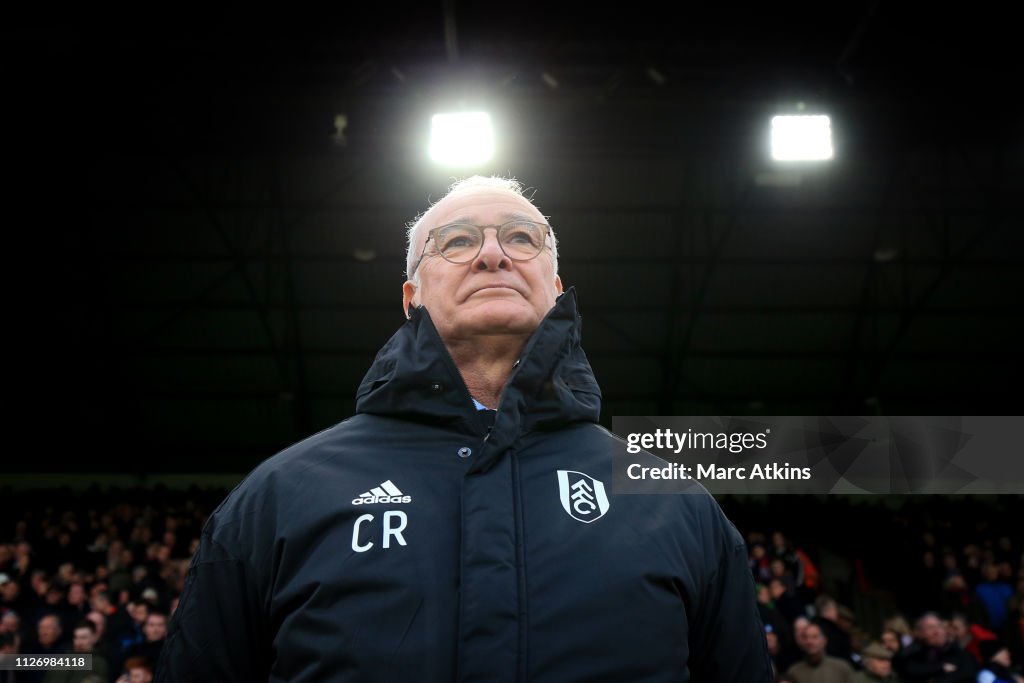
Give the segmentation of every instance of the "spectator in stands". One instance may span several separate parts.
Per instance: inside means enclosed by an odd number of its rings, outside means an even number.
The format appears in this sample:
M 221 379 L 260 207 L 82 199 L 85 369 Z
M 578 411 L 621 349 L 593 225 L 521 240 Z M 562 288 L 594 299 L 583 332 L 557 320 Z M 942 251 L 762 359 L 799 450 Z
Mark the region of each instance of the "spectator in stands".
M 750 548 L 750 553 L 749 562 L 752 574 L 755 582 L 764 582 L 771 578 L 770 567 L 770 558 L 768 557 L 766 548 L 763 543 L 754 543 Z
M 48 672 L 44 679 L 45 683 L 80 683 L 91 675 L 100 676 L 104 681 L 108 675 L 108 665 L 104 656 L 96 649 L 97 637 L 94 624 L 87 620 L 82 620 L 74 627 L 72 647 L 68 654 L 87 654 L 92 655 L 92 670 L 56 670 Z
M 782 531 L 775 531 L 772 535 L 772 544 L 770 555 L 772 559 L 778 559 L 783 561 L 786 573 L 793 578 L 795 586 L 803 585 L 804 579 L 802 565 L 798 555 Z
M 947 578 L 943 586 L 942 597 L 940 601 L 940 612 L 945 613 L 966 612 L 973 611 L 971 590 L 962 575 L 958 573 L 952 573 Z
M 807 627 L 811 622 L 807 617 L 801 616 L 794 620 L 791 627 L 792 635 L 789 642 L 780 642 L 781 650 L 777 662 L 779 671 L 785 672 L 794 664 L 799 661 L 804 657 L 804 652 L 802 648 L 802 641 L 806 631 Z
M 14 639 L 16 647 L 16 652 L 20 647 L 22 637 L 20 616 L 15 611 L 8 609 L 0 609 L 0 634 L 11 634 Z
M 801 643 L 801 647 L 805 655 L 804 659 L 790 667 L 786 673 L 797 683 L 854 683 L 854 670 L 848 661 L 827 655 L 826 651 L 827 639 L 818 623 L 811 623 L 805 628 Z
M 66 601 L 61 606 L 61 614 L 62 628 L 66 631 L 72 631 L 79 622 L 87 615 L 90 610 L 89 603 L 84 585 L 80 582 L 71 582 L 68 587 Z
M 908 621 L 901 615 L 895 615 L 886 619 L 884 623 L 884 628 L 892 630 L 898 634 L 900 639 L 901 647 L 904 648 L 908 646 L 914 641 L 914 637 L 912 633 Z
M 910 646 L 906 647 L 894 661 L 894 667 L 899 675 L 909 683 L 973 683 L 977 670 L 974 659 L 950 638 L 945 624 L 936 613 L 926 613 L 918 620 L 915 631 L 916 639 Z
M 44 598 L 42 609 L 44 612 L 58 615 L 62 623 L 62 629 L 66 634 L 71 629 L 65 628 L 64 623 L 63 615 L 66 611 L 65 594 L 66 590 L 54 581 L 48 583 Z
M 851 662 L 852 650 L 850 635 L 839 626 L 839 607 L 835 600 L 826 595 L 821 595 L 816 599 L 815 604 L 818 615 L 816 621 L 819 625 L 828 643 L 827 648 L 827 654 Z
M 0 655 L 18 654 L 20 652 L 16 638 L 13 634 L 5 632 L 0 632 Z M 21 679 L 16 678 L 17 674 L 13 671 L 6 671 L 0 670 L 0 683 L 17 683 Z
M 802 640 L 806 632 L 807 627 L 811 624 L 811 620 L 806 617 L 801 616 L 794 620 L 793 624 L 794 640 L 797 645 L 802 649 Z
M 805 614 L 804 606 L 801 600 L 792 592 L 787 591 L 785 583 L 781 580 L 777 578 L 772 578 L 768 583 L 768 587 L 769 595 L 777 611 L 785 618 L 788 623 L 792 623 L 796 618 Z
M 863 648 L 866 641 L 870 640 L 862 630 L 857 625 L 855 615 L 852 610 L 844 605 L 839 605 L 837 609 L 838 618 L 837 623 L 840 629 L 850 638 L 852 654 L 850 659 L 856 664 L 859 660 L 858 652 Z
M 125 611 L 129 618 L 126 624 L 122 622 L 118 631 L 108 631 L 109 645 L 109 658 L 112 669 L 117 670 L 122 669 L 125 665 L 126 659 L 134 646 L 145 642 L 145 637 L 142 628 L 150 612 L 150 605 L 137 597 L 127 603 Z
M 116 683 L 151 683 L 153 679 L 153 665 L 150 661 L 143 657 L 136 657 L 126 660 L 124 666 L 124 673 L 117 679 Z
M 33 648 L 39 648 L 31 650 L 33 654 L 56 654 L 60 652 L 62 635 L 62 631 L 59 619 L 55 614 L 50 614 L 38 619 L 36 630 L 36 640 L 32 642 Z
M 768 581 L 775 579 L 782 581 L 786 588 L 787 592 L 796 592 L 797 583 L 793 575 L 789 572 L 785 563 L 782 559 L 778 558 L 770 559 L 769 566 L 769 577 Z
M 757 606 L 762 624 L 771 626 L 776 635 L 788 639 L 788 624 L 785 618 L 778 612 L 771 598 L 770 592 L 767 586 L 759 583 L 755 587 L 755 591 L 757 602 Z
M 995 563 L 987 563 L 982 566 L 982 581 L 975 590 L 975 596 L 981 604 L 988 619 L 988 624 L 994 632 L 999 632 L 1007 616 L 1009 601 L 1014 592 L 1010 584 L 1000 578 L 999 569 Z
M 982 554 L 981 549 L 978 544 L 972 542 L 967 544 L 963 547 L 962 554 L 963 559 L 961 572 L 969 585 L 976 585 L 981 579 Z
M 62 634 L 59 617 L 54 614 L 46 614 L 39 619 L 36 626 L 36 635 L 33 640 L 25 642 L 23 652 L 27 654 L 42 655 L 55 655 L 64 654 L 64 644 L 61 639 Z M 18 683 L 41 683 L 44 679 L 45 671 L 19 671 Z
M 148 614 L 142 628 L 145 640 L 131 647 L 128 652 L 128 657 L 135 657 L 142 656 L 154 663 L 159 662 L 161 651 L 163 647 L 167 632 L 167 616 L 162 613 L 154 611 Z
M 946 577 L 933 549 L 928 549 L 923 552 L 920 568 L 916 573 L 920 578 L 916 581 L 911 581 L 910 588 L 914 592 L 913 597 L 914 607 L 929 605 L 934 606 L 941 600 L 943 583 Z M 910 643 L 904 643 L 905 646 Z
M 983 666 L 977 677 L 977 683 L 1024 683 L 1024 677 L 1014 673 L 1011 669 L 1011 654 L 1005 643 L 995 640 L 981 642 L 980 648 L 983 660 Z
M 857 673 L 854 679 L 855 683 L 901 683 L 901 679 L 892 671 L 892 663 L 893 653 L 879 642 L 871 642 L 861 653 L 861 658 L 864 664 L 864 670 Z
M 767 650 L 772 663 L 773 677 L 778 675 L 780 671 L 784 670 L 780 665 L 780 657 L 781 651 L 779 638 L 773 627 L 769 624 L 765 624 L 764 627 Z
M 0 609 L 8 609 L 22 614 L 26 613 L 26 609 L 30 602 L 27 597 L 22 595 L 21 587 L 18 581 L 13 577 L 6 573 L 0 573 Z
M 964 613 L 954 613 L 951 617 L 949 623 L 949 629 L 951 637 L 957 644 L 974 657 L 978 663 L 982 663 L 981 654 L 979 648 L 980 643 L 986 640 L 996 640 L 996 634 L 977 624 L 971 624 Z
M 899 633 L 893 629 L 887 628 L 881 632 L 880 643 L 895 656 L 901 651 L 903 646 Z
M 94 624 L 97 640 L 96 648 L 102 651 L 106 651 L 108 646 L 106 635 L 106 617 L 100 611 L 92 610 L 87 614 L 85 618 Z

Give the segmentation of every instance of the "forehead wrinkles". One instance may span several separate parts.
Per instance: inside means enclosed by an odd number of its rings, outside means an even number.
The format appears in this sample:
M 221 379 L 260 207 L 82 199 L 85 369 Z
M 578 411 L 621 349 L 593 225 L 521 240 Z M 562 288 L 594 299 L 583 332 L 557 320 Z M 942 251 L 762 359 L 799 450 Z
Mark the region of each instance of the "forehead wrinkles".
M 518 221 L 539 222 L 543 222 L 544 219 L 521 212 L 502 212 L 497 214 L 497 218 L 503 223 Z M 476 214 L 469 213 L 451 218 L 440 223 L 438 227 L 446 225 L 459 224 L 463 224 L 482 225 L 485 221 L 479 220 Z
M 496 205 L 503 205 L 501 214 L 532 221 L 544 220 L 535 206 L 524 197 L 509 192 L 496 191 L 492 192 L 478 192 L 459 195 L 450 195 L 440 201 L 427 212 L 426 230 L 462 219 L 475 220 Z

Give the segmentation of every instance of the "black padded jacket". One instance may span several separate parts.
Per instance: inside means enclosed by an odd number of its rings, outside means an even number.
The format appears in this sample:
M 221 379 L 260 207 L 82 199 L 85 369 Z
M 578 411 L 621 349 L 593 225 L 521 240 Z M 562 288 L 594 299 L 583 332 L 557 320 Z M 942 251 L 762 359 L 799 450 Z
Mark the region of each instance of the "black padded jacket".
M 158 668 L 157 682 L 479 681 L 769 683 L 771 674 L 743 540 L 710 495 L 613 495 L 611 453 L 625 451 L 625 442 L 598 425 L 600 392 L 582 348 L 575 295 L 571 290 L 560 298 L 528 343 L 503 392 L 492 427 L 477 409 L 426 311 L 420 308 L 382 349 L 358 390 L 357 415 L 266 460 L 236 487 L 206 523 Z

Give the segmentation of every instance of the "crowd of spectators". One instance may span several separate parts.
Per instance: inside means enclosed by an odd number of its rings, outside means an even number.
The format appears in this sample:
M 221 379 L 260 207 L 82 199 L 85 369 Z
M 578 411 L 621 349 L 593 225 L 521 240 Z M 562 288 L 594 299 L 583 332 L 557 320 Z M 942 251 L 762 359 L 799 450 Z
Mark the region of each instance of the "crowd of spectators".
M 767 501 L 723 500 L 723 507 L 747 538 L 750 564 L 766 640 L 779 681 L 802 683 L 901 681 L 905 683 L 1022 683 L 1020 663 L 1024 660 L 1024 573 L 1021 538 L 986 525 L 986 515 L 970 503 L 948 509 L 959 521 L 875 508 L 869 529 L 888 522 L 889 528 L 862 542 L 842 524 L 849 519 L 864 528 L 866 516 L 831 500 L 826 504 L 809 497 L 793 500 Z M 205 519 L 227 494 L 226 489 L 95 488 L 86 490 L 0 491 L 0 654 L 92 654 L 92 671 L 0 672 L 0 683 L 147 683 L 152 680 L 166 633 Z M 889 588 L 892 609 L 884 618 L 858 616 L 851 604 L 880 588 Z M 832 548 L 857 568 L 857 580 L 845 582 L 819 559 L 825 548 Z M 780 523 L 767 534 L 756 531 L 766 520 Z
M 92 671 L 36 671 L 0 672 L 0 683 L 147 683 L 152 680 L 166 633 L 205 519 L 227 492 L 223 490 L 114 489 L 103 491 L 97 487 L 76 495 L 68 490 L 3 493 L 0 516 L 0 653 L 56 655 L 69 653 L 92 654 Z
M 824 589 L 825 578 L 814 560 L 815 552 L 794 546 L 781 531 L 770 535 L 748 532 L 749 567 L 757 587 L 758 606 L 778 683 L 1024 683 L 1021 664 L 1024 660 L 1024 559 L 1019 539 L 1010 536 L 980 537 L 955 548 L 930 530 L 921 534 L 918 562 L 900 570 L 913 576 L 918 588 L 903 594 L 885 593 L 889 614 L 867 621 Z M 860 604 L 881 593 L 870 586 L 862 571 L 856 595 Z

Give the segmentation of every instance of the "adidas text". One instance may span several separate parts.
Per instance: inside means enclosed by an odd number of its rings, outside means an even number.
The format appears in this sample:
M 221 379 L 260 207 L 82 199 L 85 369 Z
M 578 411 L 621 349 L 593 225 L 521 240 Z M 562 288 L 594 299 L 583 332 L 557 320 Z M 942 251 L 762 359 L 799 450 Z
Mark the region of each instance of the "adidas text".
M 405 495 L 401 496 L 368 496 L 356 498 L 351 501 L 355 505 L 362 505 L 378 503 L 410 503 L 413 498 L 409 495 Z

